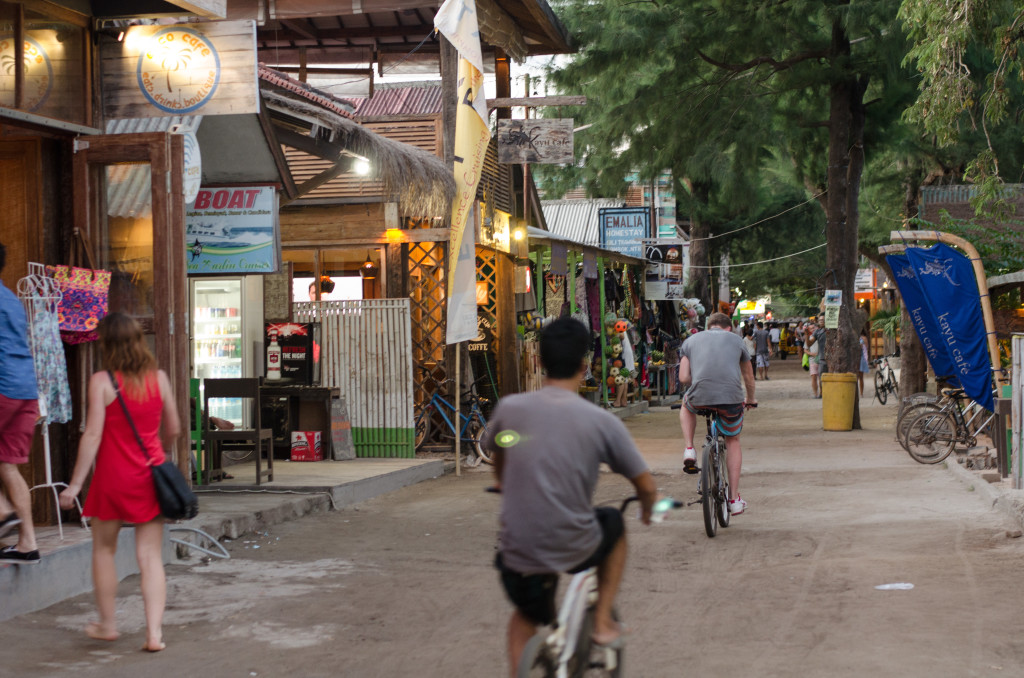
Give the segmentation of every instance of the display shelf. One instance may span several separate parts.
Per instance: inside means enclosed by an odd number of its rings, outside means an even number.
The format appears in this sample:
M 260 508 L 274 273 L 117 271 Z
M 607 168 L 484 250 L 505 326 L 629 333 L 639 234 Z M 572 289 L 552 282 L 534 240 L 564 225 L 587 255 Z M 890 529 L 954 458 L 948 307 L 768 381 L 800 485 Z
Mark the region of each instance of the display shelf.
M 215 364 L 238 363 L 242 362 L 240 357 L 206 357 L 204 358 L 196 358 L 195 362 L 198 364 Z
M 243 335 L 240 333 L 233 333 L 231 334 L 197 334 L 192 337 L 196 340 L 209 340 L 232 339 L 240 339 Z

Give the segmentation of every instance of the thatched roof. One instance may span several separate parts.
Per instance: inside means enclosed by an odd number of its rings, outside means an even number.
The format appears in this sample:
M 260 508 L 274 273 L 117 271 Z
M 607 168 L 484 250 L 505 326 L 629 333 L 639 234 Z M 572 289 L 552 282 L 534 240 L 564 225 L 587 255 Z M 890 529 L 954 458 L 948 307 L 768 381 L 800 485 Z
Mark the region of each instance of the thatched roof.
M 420 216 L 445 216 L 449 214 L 456 190 L 453 172 L 437 156 L 409 145 L 373 133 L 351 119 L 287 91 L 264 89 L 261 94 L 268 105 L 296 113 L 305 118 L 312 117 L 323 127 L 333 132 L 332 142 L 350 153 L 367 158 L 372 166 L 369 178 L 382 182 L 384 197 L 398 203 L 402 214 Z M 338 162 L 349 162 L 342 155 Z

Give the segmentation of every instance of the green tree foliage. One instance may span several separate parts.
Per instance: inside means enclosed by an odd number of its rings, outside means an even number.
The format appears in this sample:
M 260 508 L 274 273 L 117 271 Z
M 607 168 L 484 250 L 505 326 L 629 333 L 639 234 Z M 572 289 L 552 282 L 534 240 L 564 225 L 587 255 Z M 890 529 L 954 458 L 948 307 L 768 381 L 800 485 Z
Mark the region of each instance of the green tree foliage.
M 580 123 L 593 125 L 579 136 L 581 164 L 564 178 L 582 180 L 590 189 L 614 187 L 629 168 L 653 173 L 667 166 L 691 188 L 694 237 L 729 231 L 728 224 L 753 221 L 765 208 L 764 168 L 780 155 L 789 161 L 789 178 L 807 191 L 802 197 L 819 196 L 828 246 L 825 266 L 816 277 L 828 275 L 851 300 L 858 261 L 859 195 L 866 154 L 900 116 L 902 98 L 914 95 L 902 65 L 907 45 L 896 15 L 897 6 L 888 1 L 796 0 L 732 4 L 721 0 L 664 0 L 657 2 L 622 2 L 618 0 L 567 0 L 557 8 L 580 49 L 567 66 L 552 73 L 552 79 L 563 91 L 588 95 L 588 106 L 580 111 Z M 829 340 L 829 364 L 841 370 L 857 366 L 860 354 L 849 308 L 841 317 L 839 335 Z M 735 245 L 736 262 L 748 239 L 758 240 L 766 231 L 757 230 Z M 747 247 L 752 254 L 770 248 L 771 242 Z
M 1024 6 L 1009 0 L 991 0 L 980 2 L 935 2 L 931 0 L 902 0 L 900 16 L 913 42 L 906 60 L 920 72 L 920 96 L 907 113 L 907 119 L 919 124 L 943 146 L 959 143 L 966 134 L 981 133 L 985 140 L 984 147 L 964 167 L 964 179 L 982 186 L 975 207 L 981 212 L 989 204 L 1000 205 L 1002 180 L 1006 173 L 1007 151 L 1016 152 L 1020 143 L 1005 145 L 997 138 L 997 131 L 1007 127 L 1014 129 L 1018 142 L 1022 96 L 1021 74 L 1024 69 Z

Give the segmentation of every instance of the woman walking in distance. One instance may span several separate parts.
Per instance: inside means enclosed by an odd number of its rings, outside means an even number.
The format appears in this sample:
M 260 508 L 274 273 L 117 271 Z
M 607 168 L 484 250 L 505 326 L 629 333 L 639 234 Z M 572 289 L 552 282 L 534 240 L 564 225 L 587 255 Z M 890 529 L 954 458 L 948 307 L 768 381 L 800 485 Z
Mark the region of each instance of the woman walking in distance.
M 119 530 L 124 523 L 135 524 L 136 549 L 147 628 L 144 650 L 155 652 L 163 649 L 162 626 L 166 595 L 165 577 L 161 552 L 163 527 L 149 463 L 132 429 L 132 421 L 154 464 L 164 463 L 165 453 L 180 432 L 180 422 L 169 380 L 147 347 L 140 327 L 131 317 L 114 312 L 104 318 L 98 326 L 100 349 L 104 370 L 93 374 L 89 382 L 85 431 L 80 442 L 77 459 L 71 481 L 59 497 L 62 508 L 71 509 L 95 459 L 96 468 L 83 509 L 83 515 L 90 517 L 93 540 L 93 580 L 99 620 L 86 626 L 86 632 L 91 638 L 112 641 L 118 638 L 115 615 L 115 601 L 118 582 L 115 564 L 115 557 Z M 115 391 L 115 381 L 131 417 L 129 421 Z

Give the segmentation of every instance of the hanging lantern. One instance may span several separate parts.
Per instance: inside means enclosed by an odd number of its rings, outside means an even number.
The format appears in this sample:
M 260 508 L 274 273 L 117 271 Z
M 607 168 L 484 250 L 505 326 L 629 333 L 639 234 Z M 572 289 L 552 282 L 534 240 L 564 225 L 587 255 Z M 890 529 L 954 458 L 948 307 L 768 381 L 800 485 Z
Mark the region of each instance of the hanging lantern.
M 376 278 L 378 273 L 379 269 L 373 262 L 370 257 L 369 252 L 366 259 L 366 260 L 360 267 L 359 271 L 361 276 L 364 280 L 371 280 Z

